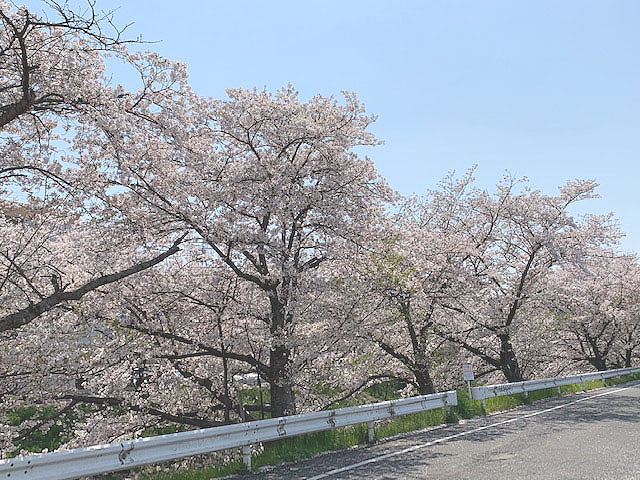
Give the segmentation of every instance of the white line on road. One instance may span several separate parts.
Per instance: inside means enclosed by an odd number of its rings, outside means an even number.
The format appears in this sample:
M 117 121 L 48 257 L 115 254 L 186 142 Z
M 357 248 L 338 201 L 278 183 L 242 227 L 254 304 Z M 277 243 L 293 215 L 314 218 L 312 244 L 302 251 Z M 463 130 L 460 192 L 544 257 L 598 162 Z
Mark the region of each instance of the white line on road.
M 424 448 L 438 444 L 484 430 L 546 413 L 599 397 L 623 391 L 634 387 L 635 385 L 622 388 L 579 399 L 568 403 L 538 411 L 512 418 L 499 422 L 452 435 L 421 444 L 416 445 L 398 451 L 385 454 L 360 462 L 336 469 L 309 478 L 306 480 L 318 480 L 358 468 L 362 466 L 378 462 L 382 460 L 418 450 Z

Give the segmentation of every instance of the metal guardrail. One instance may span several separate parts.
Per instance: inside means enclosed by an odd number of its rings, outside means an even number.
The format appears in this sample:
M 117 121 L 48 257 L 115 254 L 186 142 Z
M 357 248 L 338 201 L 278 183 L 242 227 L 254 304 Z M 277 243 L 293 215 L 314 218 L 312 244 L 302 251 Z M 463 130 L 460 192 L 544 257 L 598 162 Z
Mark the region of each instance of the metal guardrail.
M 134 467 L 232 448 L 243 447 L 243 459 L 250 467 L 250 445 L 257 443 L 363 423 L 368 423 L 369 440 L 373 442 L 373 422 L 402 415 L 457 405 L 457 396 L 455 390 L 439 393 L 372 404 L 249 422 L 225 426 L 138 439 L 65 451 L 18 457 L 12 459 L 0 460 L 0 479 L 49 480 L 63 480 L 129 469 Z
M 558 388 L 558 393 L 561 386 L 591 382 L 628 374 L 636 373 L 640 372 L 640 367 L 632 367 L 565 377 L 558 377 L 511 383 L 474 387 L 471 388 L 471 395 L 474 400 L 479 400 L 483 401 L 488 398 L 520 393 L 549 388 Z
M 364 423 L 368 423 L 368 441 L 374 441 L 374 421 L 440 408 L 448 408 L 458 404 L 456 391 L 445 392 L 365 405 L 250 422 L 132 440 L 71 450 L 0 460 L 0 479 L 49 480 L 63 480 L 129 469 L 135 467 L 228 449 L 242 447 L 244 461 L 249 467 L 251 462 L 251 444 Z M 640 367 L 635 367 L 564 377 L 558 377 L 505 384 L 471 387 L 472 398 L 484 402 L 486 398 L 522 393 L 542 389 L 589 382 L 640 372 Z

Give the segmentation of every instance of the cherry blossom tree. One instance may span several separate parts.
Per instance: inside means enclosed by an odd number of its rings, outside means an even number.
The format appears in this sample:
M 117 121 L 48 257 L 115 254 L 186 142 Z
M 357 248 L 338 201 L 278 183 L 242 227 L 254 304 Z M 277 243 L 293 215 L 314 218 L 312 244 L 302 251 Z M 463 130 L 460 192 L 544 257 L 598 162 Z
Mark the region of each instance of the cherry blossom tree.
M 483 191 L 472 191 L 465 200 L 467 213 L 458 220 L 467 224 L 468 242 L 474 245 L 474 251 L 465 261 L 467 294 L 446 306 L 450 311 L 453 322 L 443 323 L 439 332 L 442 337 L 457 344 L 490 366 L 501 371 L 509 382 L 523 380 L 522 360 L 514 346 L 518 344 L 526 348 L 531 345 L 530 333 L 539 329 L 546 321 L 545 298 L 549 295 L 548 284 L 549 277 L 555 266 L 566 263 L 578 263 L 589 248 L 613 243 L 619 236 L 610 216 L 599 217 L 590 215 L 579 221 L 570 215 L 573 203 L 594 197 L 596 185 L 593 181 L 569 181 L 556 196 L 545 195 L 508 176 L 498 187 L 494 197 Z
M 46 313 L 58 309 L 64 309 L 90 292 L 152 267 L 177 252 L 181 238 L 175 241 L 168 249 L 151 255 L 138 250 L 145 240 L 123 228 L 74 219 L 58 214 L 49 207 L 44 211 L 37 207 L 31 212 L 22 206 L 19 213 L 13 215 L 5 210 L 0 227 L 0 236 L 3 246 L 0 252 L 0 265 L 2 272 L 0 279 L 0 298 L 2 305 L 0 312 L 0 333 L 22 327 Z M 123 236 L 127 237 L 128 242 L 121 241 Z M 105 235 L 113 235 L 105 241 Z M 119 255 L 113 255 L 119 249 Z M 114 250 L 107 251 L 108 246 Z
M 160 127 L 161 118 L 151 114 L 171 107 L 175 113 L 195 98 L 187 87 L 184 67 L 147 52 L 129 52 L 119 30 L 113 27 L 111 14 L 98 14 L 91 3 L 83 16 L 53 1 L 42 16 L 7 2 L 0 2 L 0 168 L 0 336 L 3 346 L 0 364 L 0 397 L 2 416 L 24 406 L 53 405 L 61 415 L 71 412 L 80 402 L 76 396 L 91 371 L 126 371 L 126 366 L 135 362 L 135 351 L 129 351 L 134 357 L 113 356 L 113 352 L 124 351 L 121 338 L 110 334 L 103 317 L 80 314 L 90 303 L 101 304 L 100 299 L 124 280 L 132 280 L 178 253 L 186 232 L 150 227 L 139 218 L 135 221 L 122 215 L 113 200 L 134 202 L 129 192 L 110 192 L 107 196 L 93 185 L 109 166 L 96 154 L 78 146 L 83 138 L 104 135 L 106 123 L 114 126 L 145 118 L 136 124 L 137 128 Z M 141 89 L 132 92 L 115 83 L 105 66 L 107 60 L 122 62 L 140 77 Z M 151 410 L 125 396 L 106 399 L 104 405 L 126 409 L 129 416 L 140 414 L 140 423 L 149 418 L 168 418 L 166 412 Z M 2 441 L 15 439 L 16 428 L 43 428 L 37 423 L 15 427 L 4 421 Z M 134 141 L 141 132 L 130 127 L 127 138 L 111 135 L 111 143 Z M 114 357 L 123 362 L 115 366 Z M 172 418 L 179 419 L 179 410 Z
M 288 343 L 296 324 L 296 311 L 301 282 L 324 262 L 330 262 L 345 243 L 364 241 L 368 224 L 382 213 L 381 204 L 390 194 L 368 159 L 357 156 L 351 149 L 356 146 L 377 144 L 376 139 L 365 130 L 372 121 L 354 95 L 345 93 L 344 102 L 318 96 L 302 103 L 291 86 L 273 94 L 263 91 L 228 90 L 229 100 L 195 104 L 179 118 L 171 109 L 153 114 L 162 117 L 163 128 L 147 129 L 147 137 L 138 137 L 136 142 L 111 142 L 111 136 L 129 137 L 129 129 L 143 130 L 130 123 L 114 132 L 111 124 L 102 125 L 105 135 L 77 140 L 89 151 L 111 163 L 101 192 L 105 196 L 114 185 L 135 195 L 138 203 L 111 194 L 109 201 L 131 219 L 144 218 L 147 224 L 174 231 L 187 231 L 202 243 L 209 255 L 220 260 L 241 280 L 257 288 L 270 308 L 264 319 L 268 325 L 271 343 L 265 376 L 270 384 L 273 415 L 281 415 L 295 411 L 291 347 Z M 149 120 L 141 117 L 136 121 L 147 124 Z M 160 148 L 158 135 L 165 138 Z
M 556 330 L 560 344 L 564 347 L 564 354 L 567 358 L 577 362 L 587 362 L 599 371 L 614 368 L 630 367 L 640 345 L 640 270 L 636 257 L 603 250 L 595 250 L 584 261 L 580 266 L 568 265 L 555 273 L 553 279 L 556 295 L 552 303 L 558 319 Z
M 444 201 L 442 192 L 432 191 L 427 199 L 409 198 L 399 206 L 399 211 L 393 218 L 375 254 L 363 256 L 361 266 L 363 273 L 356 288 L 370 293 L 371 312 L 363 317 L 357 328 L 365 340 L 376 345 L 382 354 L 401 366 L 405 373 L 404 380 L 415 387 L 417 393 L 426 394 L 436 391 L 433 375 L 437 368 L 458 356 L 452 353 L 450 342 L 436 334 L 438 324 L 448 313 L 445 306 L 455 302 L 462 293 L 461 270 L 472 249 L 459 229 L 465 227 L 453 218 L 451 208 L 453 204 Z M 449 177 L 443 184 L 459 192 L 465 189 L 467 177 L 455 186 Z M 441 379 L 440 386 L 447 380 Z

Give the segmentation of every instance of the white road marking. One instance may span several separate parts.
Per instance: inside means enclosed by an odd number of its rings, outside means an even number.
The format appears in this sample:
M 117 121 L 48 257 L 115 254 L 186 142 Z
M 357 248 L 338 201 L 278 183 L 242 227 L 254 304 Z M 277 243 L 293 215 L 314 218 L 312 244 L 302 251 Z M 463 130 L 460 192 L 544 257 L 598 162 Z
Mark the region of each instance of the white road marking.
M 393 457 L 445 442 L 457 438 L 469 435 L 484 430 L 546 413 L 563 408 L 585 401 L 626 390 L 635 386 L 635 385 L 630 386 L 579 399 L 568 403 L 538 411 L 512 418 L 499 422 L 441 438 L 425 443 L 412 446 L 398 451 L 385 454 L 360 462 L 336 469 L 309 478 L 306 480 L 319 480 L 364 466 L 370 464 Z

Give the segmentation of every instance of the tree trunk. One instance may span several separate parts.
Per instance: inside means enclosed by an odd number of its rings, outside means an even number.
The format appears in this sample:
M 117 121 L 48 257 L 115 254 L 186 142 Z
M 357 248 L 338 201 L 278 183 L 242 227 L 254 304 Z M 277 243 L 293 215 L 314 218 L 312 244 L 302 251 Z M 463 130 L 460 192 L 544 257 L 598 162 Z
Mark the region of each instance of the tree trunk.
M 416 368 L 412 369 L 414 376 L 418 385 L 418 391 L 420 395 L 424 395 L 428 394 L 435 393 L 435 390 L 432 379 L 430 375 L 429 367 L 426 365 L 416 365 Z
M 601 350 L 597 342 L 596 338 L 592 337 L 590 334 L 586 333 L 585 337 L 591 349 L 593 355 L 587 359 L 589 363 L 593 366 L 599 371 L 603 371 L 607 369 L 606 360 L 607 350 Z
M 509 383 L 522 381 L 523 379 L 522 373 L 516 356 L 508 336 L 506 335 L 500 335 L 499 337 L 501 342 L 500 359 L 500 369 Z
M 271 309 L 271 334 L 277 341 L 270 351 L 270 377 L 271 411 L 273 418 L 296 414 L 295 397 L 293 389 L 293 383 L 294 375 L 290 348 L 286 343 L 289 327 L 293 322 L 292 314 L 286 312 L 286 306 L 289 296 L 290 281 L 285 278 L 281 284 L 281 290 L 280 295 L 275 285 L 268 293 Z
M 633 349 L 626 349 L 625 352 L 625 368 L 629 368 L 632 367 L 632 363 Z
M 607 368 L 606 361 L 598 355 L 589 358 L 588 360 L 591 365 L 599 371 L 603 371 L 607 370 Z
M 270 382 L 271 406 L 272 417 L 278 417 L 295 414 L 296 413 L 295 402 L 295 396 L 293 391 L 290 353 L 289 349 L 284 346 L 276 346 L 270 352 L 270 365 L 272 372 Z

